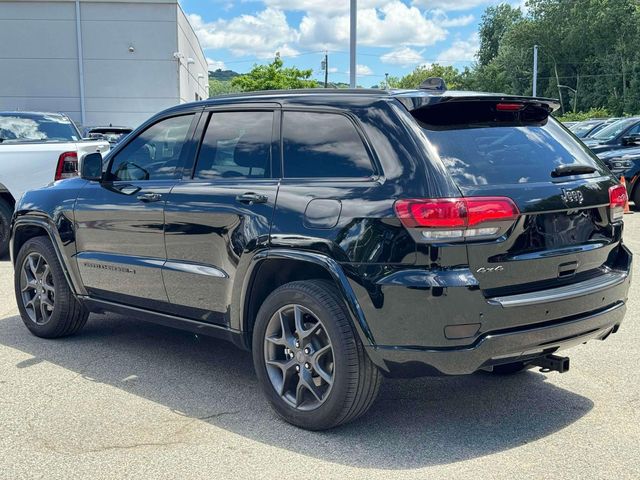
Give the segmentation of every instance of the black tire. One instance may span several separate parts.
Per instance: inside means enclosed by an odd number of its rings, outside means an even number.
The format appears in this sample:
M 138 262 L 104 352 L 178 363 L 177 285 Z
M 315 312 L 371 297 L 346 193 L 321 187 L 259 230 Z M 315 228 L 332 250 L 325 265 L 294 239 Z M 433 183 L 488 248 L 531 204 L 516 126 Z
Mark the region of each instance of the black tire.
M 17 304 L 23 321 L 33 335 L 44 338 L 55 338 L 72 335 L 78 332 L 86 323 L 89 313 L 74 296 L 70 289 L 63 271 L 49 238 L 42 236 L 29 239 L 21 248 L 16 258 L 14 278 L 14 285 Z M 43 323 L 39 323 L 30 316 L 35 314 L 27 311 L 26 301 L 24 297 L 22 283 L 25 279 L 23 271 L 29 256 L 42 257 L 50 272 L 49 278 L 54 288 L 53 299 L 53 307 L 50 311 L 48 319 Z M 37 307 L 33 306 L 34 312 Z
M 281 286 L 269 295 L 259 310 L 253 332 L 253 360 L 258 379 L 267 398 L 278 415 L 291 424 L 310 430 L 324 430 L 352 421 L 364 414 L 372 405 L 377 395 L 382 378 L 379 371 L 369 358 L 353 327 L 344 303 L 339 293 L 332 283 L 322 280 L 309 280 L 292 282 Z M 291 405 L 277 392 L 267 371 L 265 355 L 265 337 L 269 323 L 274 315 L 291 304 L 299 305 L 313 313 L 321 323 L 318 332 L 326 331 L 332 350 L 332 361 L 333 382 L 321 404 L 312 410 L 302 410 Z
M 5 257 L 8 252 L 10 233 L 10 227 L 13 210 L 9 204 L 4 200 L 0 198 L 0 258 Z
M 513 375 L 525 371 L 530 367 L 522 362 L 514 362 L 506 364 L 499 365 L 495 365 L 491 373 L 501 376 Z

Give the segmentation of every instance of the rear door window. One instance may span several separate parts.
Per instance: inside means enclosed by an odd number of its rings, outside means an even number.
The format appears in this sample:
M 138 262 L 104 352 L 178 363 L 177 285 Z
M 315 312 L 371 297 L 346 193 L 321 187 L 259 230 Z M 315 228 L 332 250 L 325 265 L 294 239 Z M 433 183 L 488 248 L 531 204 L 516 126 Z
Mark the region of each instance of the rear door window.
M 198 157 L 194 178 L 199 179 L 232 178 L 269 178 L 271 174 L 271 149 L 274 111 L 238 111 L 236 112 L 213 112 L 209 120 Z
M 553 119 L 549 118 L 542 120 L 538 119 L 530 124 L 507 122 L 483 121 L 476 124 L 470 122 L 466 125 L 430 124 L 422 121 L 423 131 L 456 182 L 461 186 L 493 185 L 504 184 L 524 184 L 536 182 L 547 182 L 552 180 L 551 172 L 557 167 L 570 164 L 576 164 L 592 166 L 600 173 L 605 173 L 602 168 L 581 143 L 572 136 Z
M 361 137 L 352 121 L 342 114 L 288 111 L 284 113 L 283 125 L 284 176 L 288 178 L 366 178 L 375 174 L 370 157 Z

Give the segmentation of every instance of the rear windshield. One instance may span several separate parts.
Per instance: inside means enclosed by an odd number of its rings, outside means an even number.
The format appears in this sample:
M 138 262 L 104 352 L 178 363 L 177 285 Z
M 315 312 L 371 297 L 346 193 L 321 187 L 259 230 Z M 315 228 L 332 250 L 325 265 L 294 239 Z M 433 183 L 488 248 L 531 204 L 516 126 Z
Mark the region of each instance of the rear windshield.
M 75 141 L 79 140 L 79 134 L 75 126 L 65 117 L 61 115 L 9 113 L 11 114 L 0 114 L 0 143 L 43 142 L 58 142 Z
M 546 118 L 531 125 L 494 122 L 486 122 L 471 126 L 451 125 L 453 126 L 432 125 L 420 122 L 429 141 L 458 185 L 463 186 L 488 185 L 545 182 L 552 180 L 551 172 L 557 167 L 570 164 L 576 164 L 593 166 L 599 173 L 604 171 L 587 149 L 552 118 Z

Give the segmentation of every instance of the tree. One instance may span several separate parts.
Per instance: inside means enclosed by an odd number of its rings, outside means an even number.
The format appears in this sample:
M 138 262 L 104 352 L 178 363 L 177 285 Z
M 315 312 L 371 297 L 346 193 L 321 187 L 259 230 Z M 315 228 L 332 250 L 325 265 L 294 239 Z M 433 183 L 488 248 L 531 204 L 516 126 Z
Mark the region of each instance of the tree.
M 212 97 L 216 95 L 240 92 L 240 88 L 232 85 L 231 81 L 223 81 L 211 78 L 209 80 L 209 96 Z
M 500 44 L 505 33 L 511 29 L 514 24 L 522 20 L 522 13 L 519 8 L 515 8 L 508 4 L 501 4 L 494 7 L 488 7 L 482 16 L 479 31 L 480 46 L 477 55 L 480 66 L 485 66 L 497 56 Z
M 640 112 L 640 48 L 640 2 L 636 0 L 528 0 L 525 15 L 508 6 L 491 7 L 486 10 L 480 28 L 480 49 L 478 53 L 478 64 L 472 68 L 466 84 L 477 90 L 485 90 L 524 95 L 531 95 L 533 45 L 539 45 L 538 70 L 538 95 L 561 98 L 566 112 L 575 101 L 578 111 L 587 111 L 591 108 L 605 108 L 614 115 L 626 113 Z
M 252 69 L 249 73 L 235 77 L 231 81 L 231 85 L 242 91 L 271 90 L 302 88 L 315 88 L 319 84 L 314 80 L 310 80 L 312 73 L 312 69 L 301 70 L 294 67 L 285 68 L 278 52 L 273 61 L 267 65 L 254 65 Z
M 447 89 L 457 89 L 461 88 L 463 82 L 459 71 L 455 68 L 451 66 L 443 66 L 435 63 L 429 66 L 425 65 L 417 67 L 414 71 L 401 78 L 395 77 L 389 77 L 389 88 L 412 89 L 418 88 L 423 81 L 430 77 L 439 77 L 443 79 L 447 85 Z

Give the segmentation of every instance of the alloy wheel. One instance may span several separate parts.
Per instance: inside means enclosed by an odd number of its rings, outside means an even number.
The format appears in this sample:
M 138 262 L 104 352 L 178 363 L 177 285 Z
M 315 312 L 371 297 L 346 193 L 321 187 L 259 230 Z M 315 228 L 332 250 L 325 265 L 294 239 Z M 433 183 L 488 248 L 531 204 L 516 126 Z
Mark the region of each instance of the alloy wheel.
M 281 307 L 270 319 L 265 333 L 264 346 L 264 353 L 267 373 L 273 387 L 283 400 L 294 408 L 307 411 L 316 409 L 327 399 L 334 381 L 334 363 L 333 348 L 329 337 L 320 319 L 307 308 L 296 304 Z
M 39 325 L 43 325 L 48 323 L 54 310 L 55 300 L 55 288 L 52 273 L 49 265 L 43 256 L 35 252 L 29 254 L 25 259 L 22 265 L 20 282 L 22 299 L 24 308 L 30 320 Z

